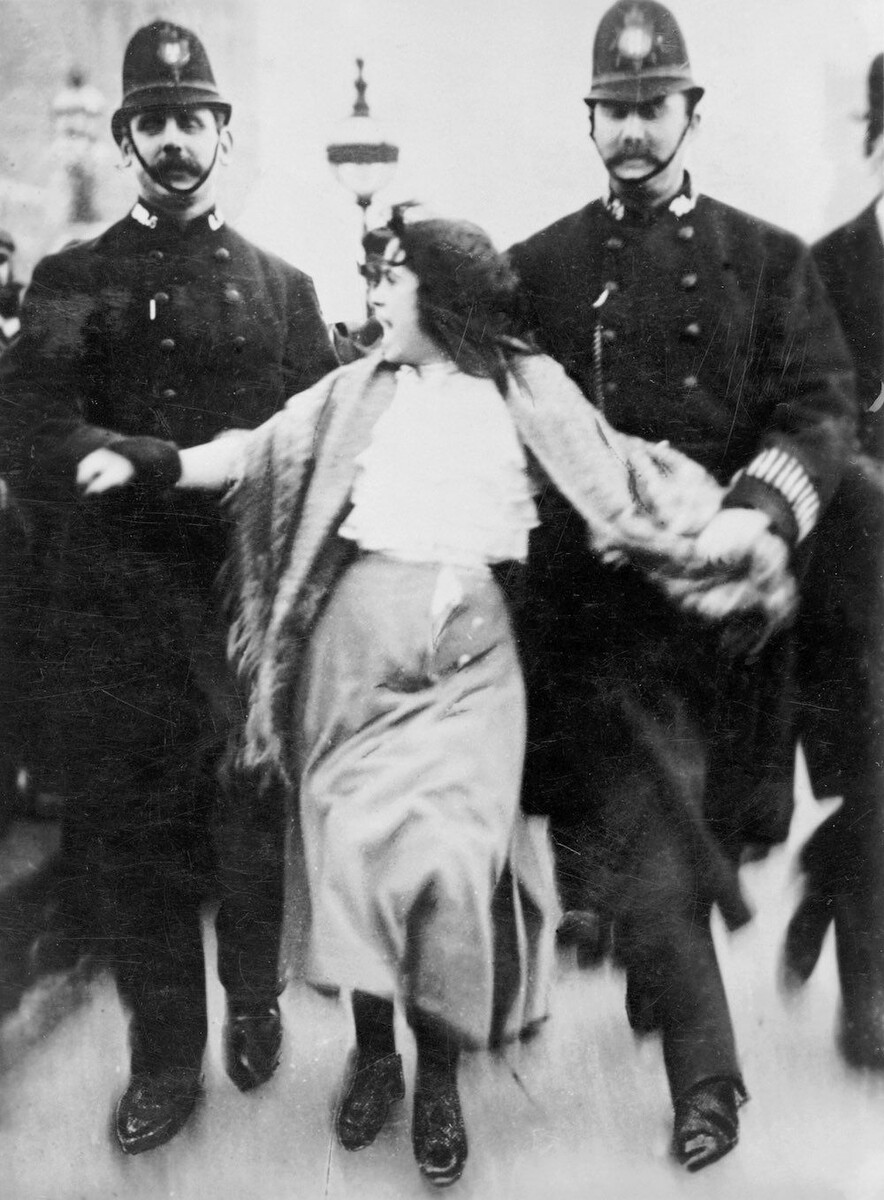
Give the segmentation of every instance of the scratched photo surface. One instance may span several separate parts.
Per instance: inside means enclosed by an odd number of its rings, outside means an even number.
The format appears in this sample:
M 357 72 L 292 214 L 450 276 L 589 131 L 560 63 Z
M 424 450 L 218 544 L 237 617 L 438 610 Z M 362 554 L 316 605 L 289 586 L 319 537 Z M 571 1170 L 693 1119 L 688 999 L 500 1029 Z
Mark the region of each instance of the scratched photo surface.
M 384 224 L 396 202 L 417 201 L 428 215 L 476 221 L 502 251 L 609 193 L 606 172 L 590 139 L 586 105 L 595 33 L 609 3 L 592 0 L 0 0 L 0 259 L 13 263 L 0 284 L 0 362 L 17 336 L 17 305 L 44 257 L 94 238 L 131 212 L 139 185 L 110 133 L 127 41 L 140 26 L 161 17 L 192 30 L 206 47 L 220 94 L 232 105 L 232 150 L 218 169 L 218 211 L 227 227 L 313 279 L 326 341 L 286 377 L 309 387 L 367 319 L 362 230 Z M 162 698 L 183 650 L 170 631 L 181 615 L 174 591 L 192 564 L 170 560 L 167 576 L 142 576 L 139 553 L 112 558 L 112 509 L 82 537 L 71 586 L 100 614 L 129 597 L 133 639 L 156 664 L 154 684 L 112 677 L 96 710 L 70 684 L 80 659 L 105 680 L 113 656 L 46 587 L 69 547 L 46 515 L 59 496 L 20 499 L 22 394 L 0 364 L 0 940 L 0 1192 L 11 1200 L 199 1200 L 389 1200 L 426 1196 L 434 1190 L 416 1170 L 410 1133 L 416 1049 L 404 1012 L 395 1012 L 407 1090 L 373 1145 L 351 1154 L 338 1143 L 334 1123 L 354 1034 L 350 1003 L 306 984 L 302 970 L 310 910 L 293 814 L 287 816 L 281 1063 L 262 1087 L 239 1091 L 225 1069 L 225 993 L 219 979 L 211 855 L 198 853 L 136 864 L 159 897 L 184 861 L 204 895 L 202 926 L 208 1030 L 201 1098 L 179 1134 L 145 1154 L 123 1155 L 115 1131 L 115 1108 L 130 1079 L 128 1018 L 100 938 L 68 922 L 69 850 L 72 806 L 93 813 L 90 772 L 102 777 L 102 804 L 124 803 L 128 779 L 108 787 L 100 765 L 115 738 L 159 756 L 163 739 L 145 735 L 144 721 L 188 722 L 187 697 Z M 461 1055 L 459 1079 L 470 1157 L 451 1194 L 478 1200 L 680 1200 L 884 1200 L 884 696 L 881 589 L 884 524 L 880 285 L 871 285 L 865 350 L 877 345 L 877 364 L 860 371 L 861 461 L 833 504 L 845 531 L 831 540 L 839 587 L 813 593 L 847 639 L 804 645 L 814 685 L 799 702 L 816 713 L 847 711 L 813 786 L 814 757 L 780 729 L 796 769 L 769 853 L 744 852 L 738 877 L 750 920 L 732 919 L 713 893 L 712 933 L 727 994 L 748 1101 L 740 1110 L 739 1145 L 695 1176 L 670 1155 L 673 1115 L 660 1036 L 630 1028 L 618 956 L 558 946 L 546 1018 L 535 1037 Z M 884 46 L 879 0 L 673 0 L 695 82 L 706 90 L 685 159 L 697 205 L 672 218 L 699 226 L 708 196 L 814 244 L 871 208 L 881 191 L 881 151 L 866 155 L 869 65 Z M 329 160 L 329 148 L 352 141 L 351 115 L 360 95 L 368 103 L 376 137 L 398 152 L 365 206 Z M 702 387 L 728 335 L 687 318 L 680 344 L 658 364 L 660 373 L 680 371 L 687 339 Z M 784 944 L 803 893 L 801 850 L 824 821 L 835 833 L 808 855 L 818 889 L 793 940 L 792 982 L 804 970 L 804 986 L 785 986 Z M 82 843 L 87 891 L 105 894 L 127 836 L 120 816 L 116 841 Z M 655 331 L 617 323 L 616 287 L 597 324 L 601 353 L 616 354 L 617 337 L 664 344 Z M 194 642 L 184 670 L 197 682 L 222 668 L 207 661 L 200 614 L 186 613 Z M 153 295 L 114 353 L 150 356 L 138 342 L 164 302 Z M 843 1047 L 842 979 L 872 1032 Z M 60 672 L 37 670 L 27 648 L 38 624 Z M 615 634 L 628 645 L 630 619 L 647 639 L 642 612 L 625 611 Z M 813 581 L 822 577 L 800 548 L 792 562 Z M 46 372 L 47 386 L 65 404 L 65 375 Z M 862 286 L 881 273 L 880 233 Z M 199 746 L 241 715 L 228 707 Z M 189 771 L 172 752 L 158 779 Z M 71 328 L 82 314 L 54 311 L 57 329 Z M 767 284 L 768 262 L 758 259 L 758 296 Z M 802 375 L 785 346 L 783 371 Z M 224 294 L 228 310 L 239 300 L 235 281 Z M 257 360 L 243 390 L 264 376 Z

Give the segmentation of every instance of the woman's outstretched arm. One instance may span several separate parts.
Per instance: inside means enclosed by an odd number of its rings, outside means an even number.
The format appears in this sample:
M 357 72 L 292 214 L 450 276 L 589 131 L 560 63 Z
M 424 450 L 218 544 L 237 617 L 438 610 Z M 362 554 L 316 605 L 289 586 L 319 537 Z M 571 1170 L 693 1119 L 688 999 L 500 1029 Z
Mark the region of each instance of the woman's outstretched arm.
M 175 486 L 186 489 L 224 490 L 239 478 L 241 471 L 243 445 L 250 435 L 250 431 L 230 431 L 215 440 L 179 451 L 181 475 Z
M 172 443 L 148 437 L 123 438 L 108 446 L 94 450 L 80 461 L 77 468 L 77 483 L 86 496 L 97 495 L 135 482 L 148 483 L 154 486 L 215 491 L 223 490 L 238 478 L 243 442 L 249 435 L 248 430 L 230 432 L 210 442 L 180 450 Z

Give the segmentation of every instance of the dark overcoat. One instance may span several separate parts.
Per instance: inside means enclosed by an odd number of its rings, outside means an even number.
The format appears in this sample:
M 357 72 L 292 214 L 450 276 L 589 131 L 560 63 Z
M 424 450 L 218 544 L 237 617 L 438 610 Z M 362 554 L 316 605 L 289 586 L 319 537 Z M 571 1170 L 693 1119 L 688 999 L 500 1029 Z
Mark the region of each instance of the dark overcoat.
M 746 845 L 767 845 L 786 836 L 792 805 L 792 745 L 783 690 L 790 650 L 787 639 L 775 639 L 754 662 L 726 656 L 716 634 L 679 615 L 628 571 L 614 574 L 587 560 L 565 506 L 549 491 L 538 540 L 523 627 L 528 646 L 529 732 L 525 804 L 554 814 L 564 906 L 597 909 L 614 924 L 616 949 L 630 970 L 634 1018 L 642 997 L 657 996 L 652 1024 L 661 1026 L 673 1095 L 708 1075 L 738 1075 L 727 1011 L 708 930 L 709 905 L 717 901 L 731 926 L 748 918 L 735 871 Z M 512 248 L 529 322 L 545 351 L 556 357 L 617 429 L 653 440 L 667 439 L 725 484 L 765 448 L 775 448 L 802 466 L 823 504 L 834 494 L 854 433 L 851 369 L 839 330 L 809 252 L 797 238 L 706 196 L 691 197 L 688 188 L 669 208 L 640 215 L 599 199 Z M 744 475 L 732 488 L 732 501 L 764 508 L 785 537 L 796 538 L 796 519 L 781 491 Z
M 184 447 L 205 442 L 231 428 L 254 427 L 337 365 L 311 282 L 303 273 L 252 245 L 211 212 L 181 227 L 138 203 L 129 215 L 92 241 L 73 246 L 38 263 L 24 303 L 22 336 L 0 364 L 5 438 L 11 478 L 28 514 L 34 559 L 22 578 L 29 590 L 29 668 L 25 691 L 29 743 L 21 752 L 42 785 L 66 796 L 60 892 L 63 936 L 109 955 L 123 999 L 132 1010 L 133 1071 L 199 1066 L 206 1037 L 205 982 L 199 906 L 209 886 L 218 893 L 218 972 L 225 988 L 267 997 L 276 993 L 282 902 L 282 825 L 277 804 L 217 783 L 217 766 L 231 728 L 243 717 L 225 664 L 223 624 L 214 584 L 227 550 L 228 521 L 213 497 L 133 487 L 95 498 L 80 497 L 74 484 L 77 462 L 122 435 L 157 437 Z
M 47 784 L 70 794 L 113 787 L 124 768 L 113 764 L 137 754 L 156 763 L 168 746 L 192 740 L 192 656 L 196 635 L 205 629 L 213 582 L 225 555 L 228 529 L 213 498 L 169 492 L 153 497 L 136 488 L 90 502 L 77 497 L 74 485 L 76 464 L 85 454 L 122 434 L 151 435 L 186 446 L 204 442 L 230 428 L 255 426 L 276 411 L 287 397 L 310 386 L 336 364 L 311 281 L 303 273 L 248 242 L 213 212 L 181 228 L 141 205 L 94 240 L 71 247 L 38 263 L 25 299 L 22 338 L 3 358 L 0 375 L 13 490 L 23 499 L 37 530 L 43 602 L 33 604 L 36 674 L 33 681 L 41 774 Z
M 813 246 L 813 254 L 833 302 L 856 368 L 860 445 L 816 536 L 821 548 L 809 565 L 797 638 L 800 688 L 799 730 L 816 796 L 843 795 L 842 807 L 819 826 L 801 854 L 806 874 L 805 898 L 791 924 L 787 942 L 787 961 L 800 978 L 813 968 L 829 923 L 834 920 L 842 998 L 841 1043 L 848 1059 L 864 1066 L 884 1067 L 884 854 L 884 385 L 884 244 L 875 204 Z
M 884 245 L 875 204 L 871 204 L 852 220 L 830 233 L 813 246 L 813 255 L 837 314 L 856 368 L 859 412 L 860 444 L 863 452 L 880 461 L 884 460 L 884 404 L 878 403 L 884 381 Z
M 873 205 L 852 221 L 830 233 L 812 250 L 843 331 L 856 370 L 860 445 L 852 457 L 841 488 L 816 537 L 822 545 L 809 564 L 799 633 L 801 694 L 799 725 L 816 794 L 826 796 L 861 790 L 881 795 L 884 783 L 884 459 L 884 245 Z

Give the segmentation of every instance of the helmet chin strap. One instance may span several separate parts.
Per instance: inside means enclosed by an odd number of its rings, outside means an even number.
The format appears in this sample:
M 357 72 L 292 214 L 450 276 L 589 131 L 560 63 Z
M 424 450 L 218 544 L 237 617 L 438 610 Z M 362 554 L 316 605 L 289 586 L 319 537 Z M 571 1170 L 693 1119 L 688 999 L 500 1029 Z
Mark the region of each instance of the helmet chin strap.
M 220 131 L 217 139 L 212 159 L 209 165 L 193 184 L 183 187 L 174 186 L 163 178 L 163 172 L 157 168 L 149 165 L 139 151 L 129 130 L 129 144 L 137 160 L 144 171 L 153 182 L 171 195 L 186 197 L 193 194 L 204 184 L 211 174 L 216 164 L 221 142 Z

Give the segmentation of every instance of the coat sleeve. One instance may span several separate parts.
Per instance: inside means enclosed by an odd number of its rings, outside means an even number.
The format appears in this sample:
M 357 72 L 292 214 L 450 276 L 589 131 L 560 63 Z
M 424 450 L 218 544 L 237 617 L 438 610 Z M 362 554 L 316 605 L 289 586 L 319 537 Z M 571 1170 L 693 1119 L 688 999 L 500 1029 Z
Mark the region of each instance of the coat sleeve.
M 112 443 L 118 434 L 86 421 L 89 378 L 101 378 L 102 367 L 97 358 L 101 339 L 94 336 L 97 320 L 96 289 L 92 288 L 81 256 L 61 254 L 42 260 L 35 269 L 22 309 L 22 336 L 0 361 L 0 391 L 2 395 L 4 448 L 9 454 L 9 467 L 14 480 L 23 480 L 34 471 L 66 471 L 93 449 Z
M 760 311 L 763 324 L 758 333 L 756 374 L 760 388 L 767 393 L 770 417 L 759 439 L 757 453 L 734 478 L 724 505 L 760 508 L 770 516 L 773 528 L 791 545 L 800 540 L 814 528 L 821 512 L 835 492 L 848 457 L 855 445 L 856 419 L 853 372 L 851 361 L 836 317 L 809 250 L 795 239 L 789 239 L 790 258 L 781 283 L 771 289 Z
M 644 573 L 679 607 L 712 622 L 750 612 L 759 621 L 752 638 L 758 644 L 791 619 L 797 599 L 784 544 L 772 534 L 765 534 L 744 560 L 727 563 L 707 560 L 697 553 L 696 538 L 720 508 L 724 490 L 702 466 L 663 442 L 657 445 L 616 432 L 557 363 L 544 356 L 533 356 L 518 363 L 508 402 L 521 437 L 546 477 L 586 522 L 591 549 L 613 565 L 628 564 Z

